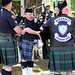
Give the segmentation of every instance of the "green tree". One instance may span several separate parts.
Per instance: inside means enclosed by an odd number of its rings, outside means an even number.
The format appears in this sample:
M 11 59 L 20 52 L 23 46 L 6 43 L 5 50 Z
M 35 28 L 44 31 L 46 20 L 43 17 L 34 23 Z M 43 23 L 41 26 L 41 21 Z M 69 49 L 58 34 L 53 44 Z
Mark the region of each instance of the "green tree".
M 71 0 L 71 10 L 74 11 L 75 11 L 75 0 Z
M 12 7 L 15 11 L 16 13 L 20 15 L 20 1 L 13 1 L 12 3 Z
M 25 8 L 30 8 L 32 6 L 36 5 L 36 7 L 40 6 L 42 1 L 43 0 L 24 0 L 25 2 L 24 1 L 25 5 Z M 12 2 L 12 7 L 16 12 L 16 13 L 20 15 L 20 1 L 16 1 L 16 0 Z M 41 10 L 43 9 L 38 9 L 38 10 L 41 14 Z

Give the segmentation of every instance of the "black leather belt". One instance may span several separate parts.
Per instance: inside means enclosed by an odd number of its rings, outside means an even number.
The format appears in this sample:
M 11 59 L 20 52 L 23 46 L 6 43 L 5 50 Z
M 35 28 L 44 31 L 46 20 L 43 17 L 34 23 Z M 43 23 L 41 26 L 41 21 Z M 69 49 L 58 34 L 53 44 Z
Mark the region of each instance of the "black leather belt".
M 5 37 L 11 37 L 12 35 L 12 34 L 0 33 L 0 36 Z
M 35 42 L 34 41 L 33 39 L 29 39 L 23 38 L 23 40 L 31 41 Z

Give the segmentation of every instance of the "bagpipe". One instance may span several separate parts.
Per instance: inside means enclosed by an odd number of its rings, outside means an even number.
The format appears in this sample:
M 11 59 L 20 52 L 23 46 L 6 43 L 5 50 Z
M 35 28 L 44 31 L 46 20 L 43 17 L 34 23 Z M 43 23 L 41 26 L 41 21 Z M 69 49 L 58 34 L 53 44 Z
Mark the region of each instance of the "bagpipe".
M 26 21 L 24 18 L 25 17 L 19 16 L 18 15 L 16 19 L 19 25 L 23 25 L 23 27 L 20 28 L 23 30 L 23 28 Z M 18 33 L 17 40 L 19 42 L 21 42 L 23 38 L 23 35 L 19 34 Z
M 50 36 L 49 29 L 48 28 L 44 29 L 43 31 L 41 31 L 40 35 L 43 42 L 44 44 L 44 41 L 50 39 Z M 45 14 L 41 14 L 41 16 L 38 21 L 39 27 L 40 28 L 49 18 L 48 14 L 47 13 Z M 46 12 L 45 4 L 42 4 L 45 12 Z M 43 16 L 44 16 L 44 17 L 43 18 Z
M 42 4 L 41 6 L 37 7 L 36 6 L 33 6 L 33 7 L 29 7 L 32 8 L 34 11 L 33 13 L 34 13 L 34 22 L 37 23 L 38 28 L 40 30 L 40 28 L 44 21 L 43 18 L 41 17 L 41 15 L 39 16 L 39 12 L 38 12 L 38 18 L 36 14 L 36 10 L 42 7 L 42 5 L 44 6 L 44 4 Z M 19 15 L 17 15 L 17 13 L 12 9 L 13 12 L 13 11 L 16 17 L 16 19 L 19 25 L 24 25 L 26 21 L 23 16 L 19 16 Z M 42 40 L 44 38 L 44 39 L 47 39 L 47 37 L 45 37 L 48 34 L 48 38 L 49 38 L 49 35 L 47 30 L 41 31 L 40 35 L 41 35 Z M 20 42 L 22 41 L 22 38 L 23 38 L 21 34 L 19 34 L 17 35 L 17 41 Z M 45 7 L 44 7 L 45 8 Z
M 43 29 L 45 30 L 40 33 L 41 37 L 43 40 L 47 40 L 50 39 L 50 33 L 48 28 L 45 28 L 47 29 Z M 54 12 L 56 17 L 56 14 L 58 14 L 58 10 L 57 12 L 58 6 L 58 1 L 56 0 L 53 2 Z M 46 19 L 42 19 L 44 20 L 40 23 L 40 27 L 45 21 L 45 20 L 49 19 L 48 18 L 46 13 L 45 18 Z M 66 0 L 62 1 L 64 0 L 60 0 L 60 4 L 59 4 L 61 8 L 61 3 L 65 3 Z M 44 11 L 46 12 L 45 5 L 44 7 Z M 46 37 L 45 38 L 45 36 L 46 36 Z
M 47 12 L 46 15 L 43 16 L 45 16 L 45 20 L 42 16 L 44 14 L 40 14 L 39 11 L 36 10 L 42 7 L 44 8 L 44 11 L 46 11 L 45 5 L 44 4 L 40 4 L 42 5 L 37 7 L 35 6 L 29 7 L 33 9 L 34 15 L 34 22 L 38 24 L 38 29 L 40 29 L 40 28 L 44 23 L 44 22 L 48 20 L 49 16 L 48 18 Z M 45 29 L 42 31 L 41 32 L 40 34 L 39 34 L 44 44 L 44 40 L 48 40 L 50 38 L 49 29 L 47 29 L 49 28 Z M 37 14 L 38 14 L 38 15 L 37 16 Z
M 23 25 L 23 27 L 20 28 L 23 29 L 25 23 L 26 22 L 23 16 L 16 15 L 18 14 L 13 10 L 15 9 L 11 9 L 11 12 L 13 12 L 19 25 Z M 23 38 L 24 37 L 20 34 L 16 34 L 16 40 L 19 42 L 21 42 Z

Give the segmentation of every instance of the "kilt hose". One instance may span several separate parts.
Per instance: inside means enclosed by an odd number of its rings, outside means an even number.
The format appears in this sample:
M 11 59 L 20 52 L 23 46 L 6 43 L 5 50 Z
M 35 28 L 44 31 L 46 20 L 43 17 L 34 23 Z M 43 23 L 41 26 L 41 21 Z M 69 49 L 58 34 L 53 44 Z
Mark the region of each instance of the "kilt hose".
M 11 39 L 6 37 L 0 37 L 0 64 L 8 65 L 13 66 L 11 65 L 16 65 L 18 62 L 18 53 L 16 41 L 15 39 Z
M 21 59 L 29 61 L 32 61 L 32 50 L 35 43 L 33 41 L 23 40 L 21 46 L 21 51 L 20 49 L 21 55 Z
M 50 67 L 50 71 L 60 72 L 64 71 L 65 72 L 75 70 L 75 47 L 71 46 L 67 46 L 65 47 L 51 47 L 50 50 L 50 58 L 49 63 L 50 61 L 49 65 L 50 63 L 49 69 Z

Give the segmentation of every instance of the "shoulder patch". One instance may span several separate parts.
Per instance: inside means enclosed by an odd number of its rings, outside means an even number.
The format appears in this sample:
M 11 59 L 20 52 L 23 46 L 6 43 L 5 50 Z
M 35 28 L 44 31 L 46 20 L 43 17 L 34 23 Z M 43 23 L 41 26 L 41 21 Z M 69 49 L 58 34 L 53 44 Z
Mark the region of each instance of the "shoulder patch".
M 13 21 L 17 24 L 19 23 L 17 21 Z
M 16 19 L 13 14 L 12 16 L 11 14 L 11 17 L 14 21 Z

